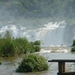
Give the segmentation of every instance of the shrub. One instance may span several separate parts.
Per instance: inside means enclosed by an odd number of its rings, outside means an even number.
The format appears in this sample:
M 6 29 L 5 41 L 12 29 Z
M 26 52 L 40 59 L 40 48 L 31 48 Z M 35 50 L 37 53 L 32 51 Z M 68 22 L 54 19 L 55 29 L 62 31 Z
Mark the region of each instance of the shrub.
M 0 35 L 0 56 L 7 57 L 17 55 L 29 53 L 31 53 L 35 52 L 40 51 L 40 41 L 38 40 L 34 42 L 30 42 L 25 38 L 15 38 L 17 39 L 12 38 L 12 36 L 8 30 L 7 30 L 4 36 L 3 35 L 3 39 Z
M 15 52 L 14 47 L 12 42 L 6 40 L 3 46 L 2 47 L 1 52 L 3 57 L 4 56 L 5 57 L 14 56 Z
M 34 44 L 35 43 L 31 42 L 30 41 L 29 48 L 30 53 L 31 53 L 35 52 L 34 45 Z
M 0 66 L 2 64 L 1 60 L 0 62 Z
M 14 38 L 13 44 L 14 42 L 15 49 L 17 49 L 18 54 L 22 54 L 25 53 L 26 54 L 29 50 L 29 46 L 30 44 L 26 38 L 16 38 L 15 40 Z
M 48 70 L 48 63 L 47 63 L 45 58 L 39 55 L 35 54 L 31 54 L 29 55 L 23 59 L 23 60 L 19 66 L 18 67 L 16 71 L 19 72 L 34 72 L 41 71 Z
M 41 44 L 40 40 L 36 40 L 34 43 L 34 48 L 35 52 L 39 52 L 40 50 L 40 44 Z
M 40 40 L 36 40 L 34 43 L 34 45 L 40 45 L 41 44 Z
M 35 52 L 39 52 L 40 50 L 40 46 L 34 46 L 34 48 Z
M 71 52 L 75 52 L 75 45 L 71 50 Z
M 74 38 L 72 46 L 75 46 L 75 40 Z

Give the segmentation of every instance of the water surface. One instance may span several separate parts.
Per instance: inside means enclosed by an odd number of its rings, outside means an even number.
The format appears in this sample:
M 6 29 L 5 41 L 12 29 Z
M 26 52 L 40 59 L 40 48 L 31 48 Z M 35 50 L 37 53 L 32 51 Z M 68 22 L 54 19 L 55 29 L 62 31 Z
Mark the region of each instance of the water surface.
M 19 64 L 19 62 L 23 59 L 21 58 L 17 58 L 16 60 L 10 61 L 2 61 L 2 65 L 0 65 L 0 75 L 56 75 L 58 71 L 58 63 L 48 62 L 49 66 L 50 66 L 48 70 L 48 71 L 39 72 L 27 73 L 16 73 L 15 71 Z M 51 59 L 75 59 L 75 54 L 69 52 L 67 53 L 53 53 L 49 52 L 46 52 L 42 53 L 39 54 L 43 55 L 47 60 L 47 61 Z M 74 63 L 66 63 L 66 71 L 74 71 L 75 69 Z

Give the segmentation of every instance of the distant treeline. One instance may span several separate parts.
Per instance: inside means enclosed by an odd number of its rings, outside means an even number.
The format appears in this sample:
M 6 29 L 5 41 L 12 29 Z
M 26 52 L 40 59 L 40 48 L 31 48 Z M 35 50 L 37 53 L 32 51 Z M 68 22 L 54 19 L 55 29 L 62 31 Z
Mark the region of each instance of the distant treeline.
M 59 17 L 64 18 L 62 17 L 66 18 L 64 17 L 69 18 L 74 18 L 75 16 L 75 0 L 0 0 L 0 17 L 1 15 L 0 19 L 3 20 L 5 20 L 5 18 L 9 19 L 10 16 L 12 16 L 16 18 L 20 18 L 21 17 L 26 18 L 30 18 L 35 17 L 35 18 L 39 17 L 37 18 L 46 17 L 57 17 L 61 18 Z

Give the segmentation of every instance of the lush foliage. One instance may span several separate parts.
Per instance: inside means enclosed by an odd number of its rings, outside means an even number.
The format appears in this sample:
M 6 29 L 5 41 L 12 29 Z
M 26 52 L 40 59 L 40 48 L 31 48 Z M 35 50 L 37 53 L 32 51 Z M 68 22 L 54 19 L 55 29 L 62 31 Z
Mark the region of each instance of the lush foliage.
M 72 46 L 75 46 L 75 40 L 74 38 Z
M 34 46 L 35 52 L 36 52 L 40 51 L 41 47 L 40 49 L 40 44 L 41 44 L 40 40 L 38 40 L 34 42 Z
M 5 40 L 4 44 L 2 45 L 1 54 L 1 55 L 5 57 L 14 56 L 15 52 L 15 50 L 12 42 Z
M 45 58 L 39 55 L 35 54 L 29 54 L 31 55 L 27 55 L 27 58 L 26 56 L 18 67 L 16 71 L 19 72 L 30 72 L 43 71 L 48 69 L 48 63 L 47 63 Z
M 14 56 L 15 52 L 14 45 L 13 46 L 11 35 L 9 31 L 6 31 L 5 36 L 4 34 L 4 38 L 0 38 L 0 55 L 4 57 Z
M 2 37 L 0 37 L 0 56 L 3 56 L 3 57 L 10 57 L 10 56 L 15 56 L 17 54 L 17 55 L 20 55 L 20 54 L 26 54 L 27 53 L 37 52 L 37 51 L 40 51 L 40 44 L 38 45 L 38 48 L 37 45 L 35 46 L 35 43 L 36 41 L 33 42 L 30 42 L 26 38 L 12 38 L 12 37 L 9 31 L 6 31 L 6 33 L 3 38 Z M 37 48 L 36 48 L 37 47 Z
M 71 52 L 75 52 L 75 45 L 71 50 Z
M 0 62 L 0 66 L 2 63 L 3 62 Z
M 34 42 L 34 45 L 40 45 L 41 44 L 40 40 L 38 40 Z
M 65 17 L 70 18 L 74 18 L 75 16 L 75 0 L 0 0 L 0 10 L 1 8 L 0 12 L 0 16 L 2 15 L 3 17 L 2 18 L 0 17 L 2 19 L 5 19 L 3 18 L 7 17 L 7 19 L 11 18 L 6 16 L 11 16 L 11 15 L 17 18 L 18 19 L 20 17 L 29 17 L 27 18 L 32 17 L 56 17 L 54 16 L 59 17 L 63 17 L 61 18 Z
M 39 47 L 41 46 L 36 45 L 35 47 L 34 45 L 35 52 L 39 52 L 41 48 Z
M 75 52 L 75 40 L 74 38 L 71 50 L 71 52 Z

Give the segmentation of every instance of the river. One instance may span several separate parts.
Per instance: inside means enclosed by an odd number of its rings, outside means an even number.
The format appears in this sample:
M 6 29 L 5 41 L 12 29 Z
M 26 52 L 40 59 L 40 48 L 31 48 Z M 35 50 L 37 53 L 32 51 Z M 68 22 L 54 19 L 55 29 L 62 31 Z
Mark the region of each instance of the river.
M 15 71 L 19 64 L 22 60 L 22 58 L 18 57 L 17 59 L 11 60 L 2 60 L 2 65 L 0 65 L 0 75 L 56 75 L 58 71 L 58 63 L 48 62 L 49 66 L 49 69 L 46 71 L 40 72 L 26 73 L 16 73 L 16 71 Z M 62 51 L 60 52 L 61 51 L 57 52 L 52 52 L 49 50 L 42 50 L 39 54 L 43 55 L 47 60 L 47 61 L 51 59 L 75 59 L 75 54 L 70 52 L 69 49 L 66 53 L 65 49 L 63 53 Z M 74 63 L 66 63 L 66 71 L 74 71 L 75 69 Z

